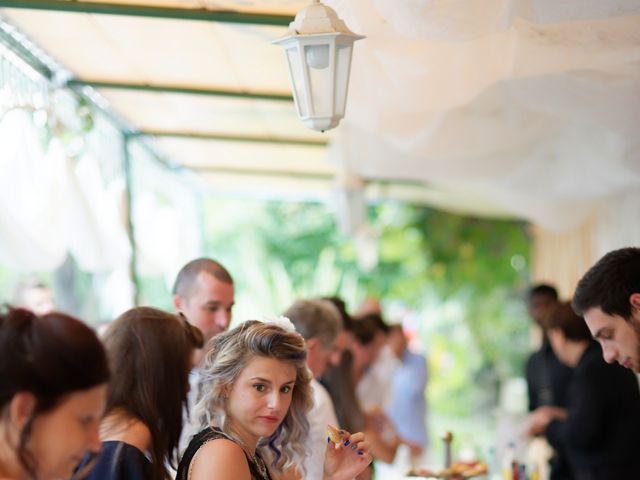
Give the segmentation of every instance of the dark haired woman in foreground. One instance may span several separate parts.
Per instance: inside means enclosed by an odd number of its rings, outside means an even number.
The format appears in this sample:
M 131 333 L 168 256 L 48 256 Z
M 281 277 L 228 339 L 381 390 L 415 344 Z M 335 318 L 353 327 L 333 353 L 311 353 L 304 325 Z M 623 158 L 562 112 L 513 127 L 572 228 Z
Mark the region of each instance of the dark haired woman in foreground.
M 109 373 L 104 349 L 93 331 L 82 322 L 64 314 L 52 312 L 39 317 L 27 310 L 10 308 L 0 313 L 0 478 L 16 480 L 31 479 L 69 479 L 87 451 L 97 451 L 100 447 L 98 428 L 104 410 Z

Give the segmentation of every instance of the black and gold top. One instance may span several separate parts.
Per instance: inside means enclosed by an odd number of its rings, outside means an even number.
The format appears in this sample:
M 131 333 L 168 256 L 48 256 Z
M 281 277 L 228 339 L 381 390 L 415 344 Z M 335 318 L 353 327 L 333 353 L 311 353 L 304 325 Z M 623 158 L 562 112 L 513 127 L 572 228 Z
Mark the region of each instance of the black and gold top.
M 252 480 L 271 480 L 267 466 L 257 451 L 253 459 L 249 454 L 237 440 L 221 431 L 220 429 L 213 427 L 208 427 L 197 434 L 192 438 L 179 463 L 176 476 L 176 480 L 188 480 L 190 468 L 193 459 L 198 451 L 202 446 L 210 441 L 223 438 L 231 441 L 239 445 L 245 453 L 247 460 Z

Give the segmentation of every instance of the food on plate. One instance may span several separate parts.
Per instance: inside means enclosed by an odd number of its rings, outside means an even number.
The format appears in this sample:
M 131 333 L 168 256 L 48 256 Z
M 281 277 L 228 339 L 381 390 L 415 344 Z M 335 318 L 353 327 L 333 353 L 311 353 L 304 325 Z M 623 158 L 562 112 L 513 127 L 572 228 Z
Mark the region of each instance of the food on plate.
M 441 479 L 458 480 L 476 477 L 477 476 L 485 475 L 488 471 L 487 465 L 482 462 L 467 463 L 457 462 L 452 464 L 449 468 L 438 470 L 432 470 L 422 467 L 410 470 L 407 475 L 411 477 L 436 478 Z

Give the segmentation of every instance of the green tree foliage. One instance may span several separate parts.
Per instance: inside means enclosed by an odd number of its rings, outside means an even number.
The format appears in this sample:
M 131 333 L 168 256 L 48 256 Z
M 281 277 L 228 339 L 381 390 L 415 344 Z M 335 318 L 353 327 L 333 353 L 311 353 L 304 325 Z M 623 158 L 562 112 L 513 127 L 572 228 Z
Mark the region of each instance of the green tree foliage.
M 526 287 L 528 275 L 529 243 L 525 224 L 516 221 L 480 219 L 455 215 L 429 208 L 382 202 L 369 208 L 369 221 L 378 234 L 378 265 L 369 272 L 359 267 L 356 242 L 337 231 L 333 213 L 324 205 L 315 203 L 240 201 L 210 198 L 205 205 L 207 252 L 229 266 L 237 278 L 240 308 L 252 314 L 281 312 L 297 297 L 339 294 L 353 310 L 366 295 L 381 298 L 388 305 L 402 304 L 418 318 L 417 329 L 429 352 L 432 374 L 430 388 L 432 409 L 452 415 L 466 415 L 480 408 L 496 405 L 499 380 L 521 374 L 523 361 L 528 351 L 528 324 L 520 296 Z

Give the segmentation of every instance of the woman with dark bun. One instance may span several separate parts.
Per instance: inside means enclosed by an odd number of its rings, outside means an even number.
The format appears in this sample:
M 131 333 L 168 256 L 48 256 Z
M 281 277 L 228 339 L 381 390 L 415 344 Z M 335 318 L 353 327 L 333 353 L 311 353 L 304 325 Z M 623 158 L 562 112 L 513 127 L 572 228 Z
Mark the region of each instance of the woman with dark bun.
M 100 447 L 98 432 L 100 420 L 104 411 L 109 373 L 104 349 L 92 329 L 77 319 L 56 312 L 38 316 L 27 310 L 7 308 L 0 311 L 0 478 L 13 480 L 34 479 L 69 479 L 87 451 L 98 451 Z

